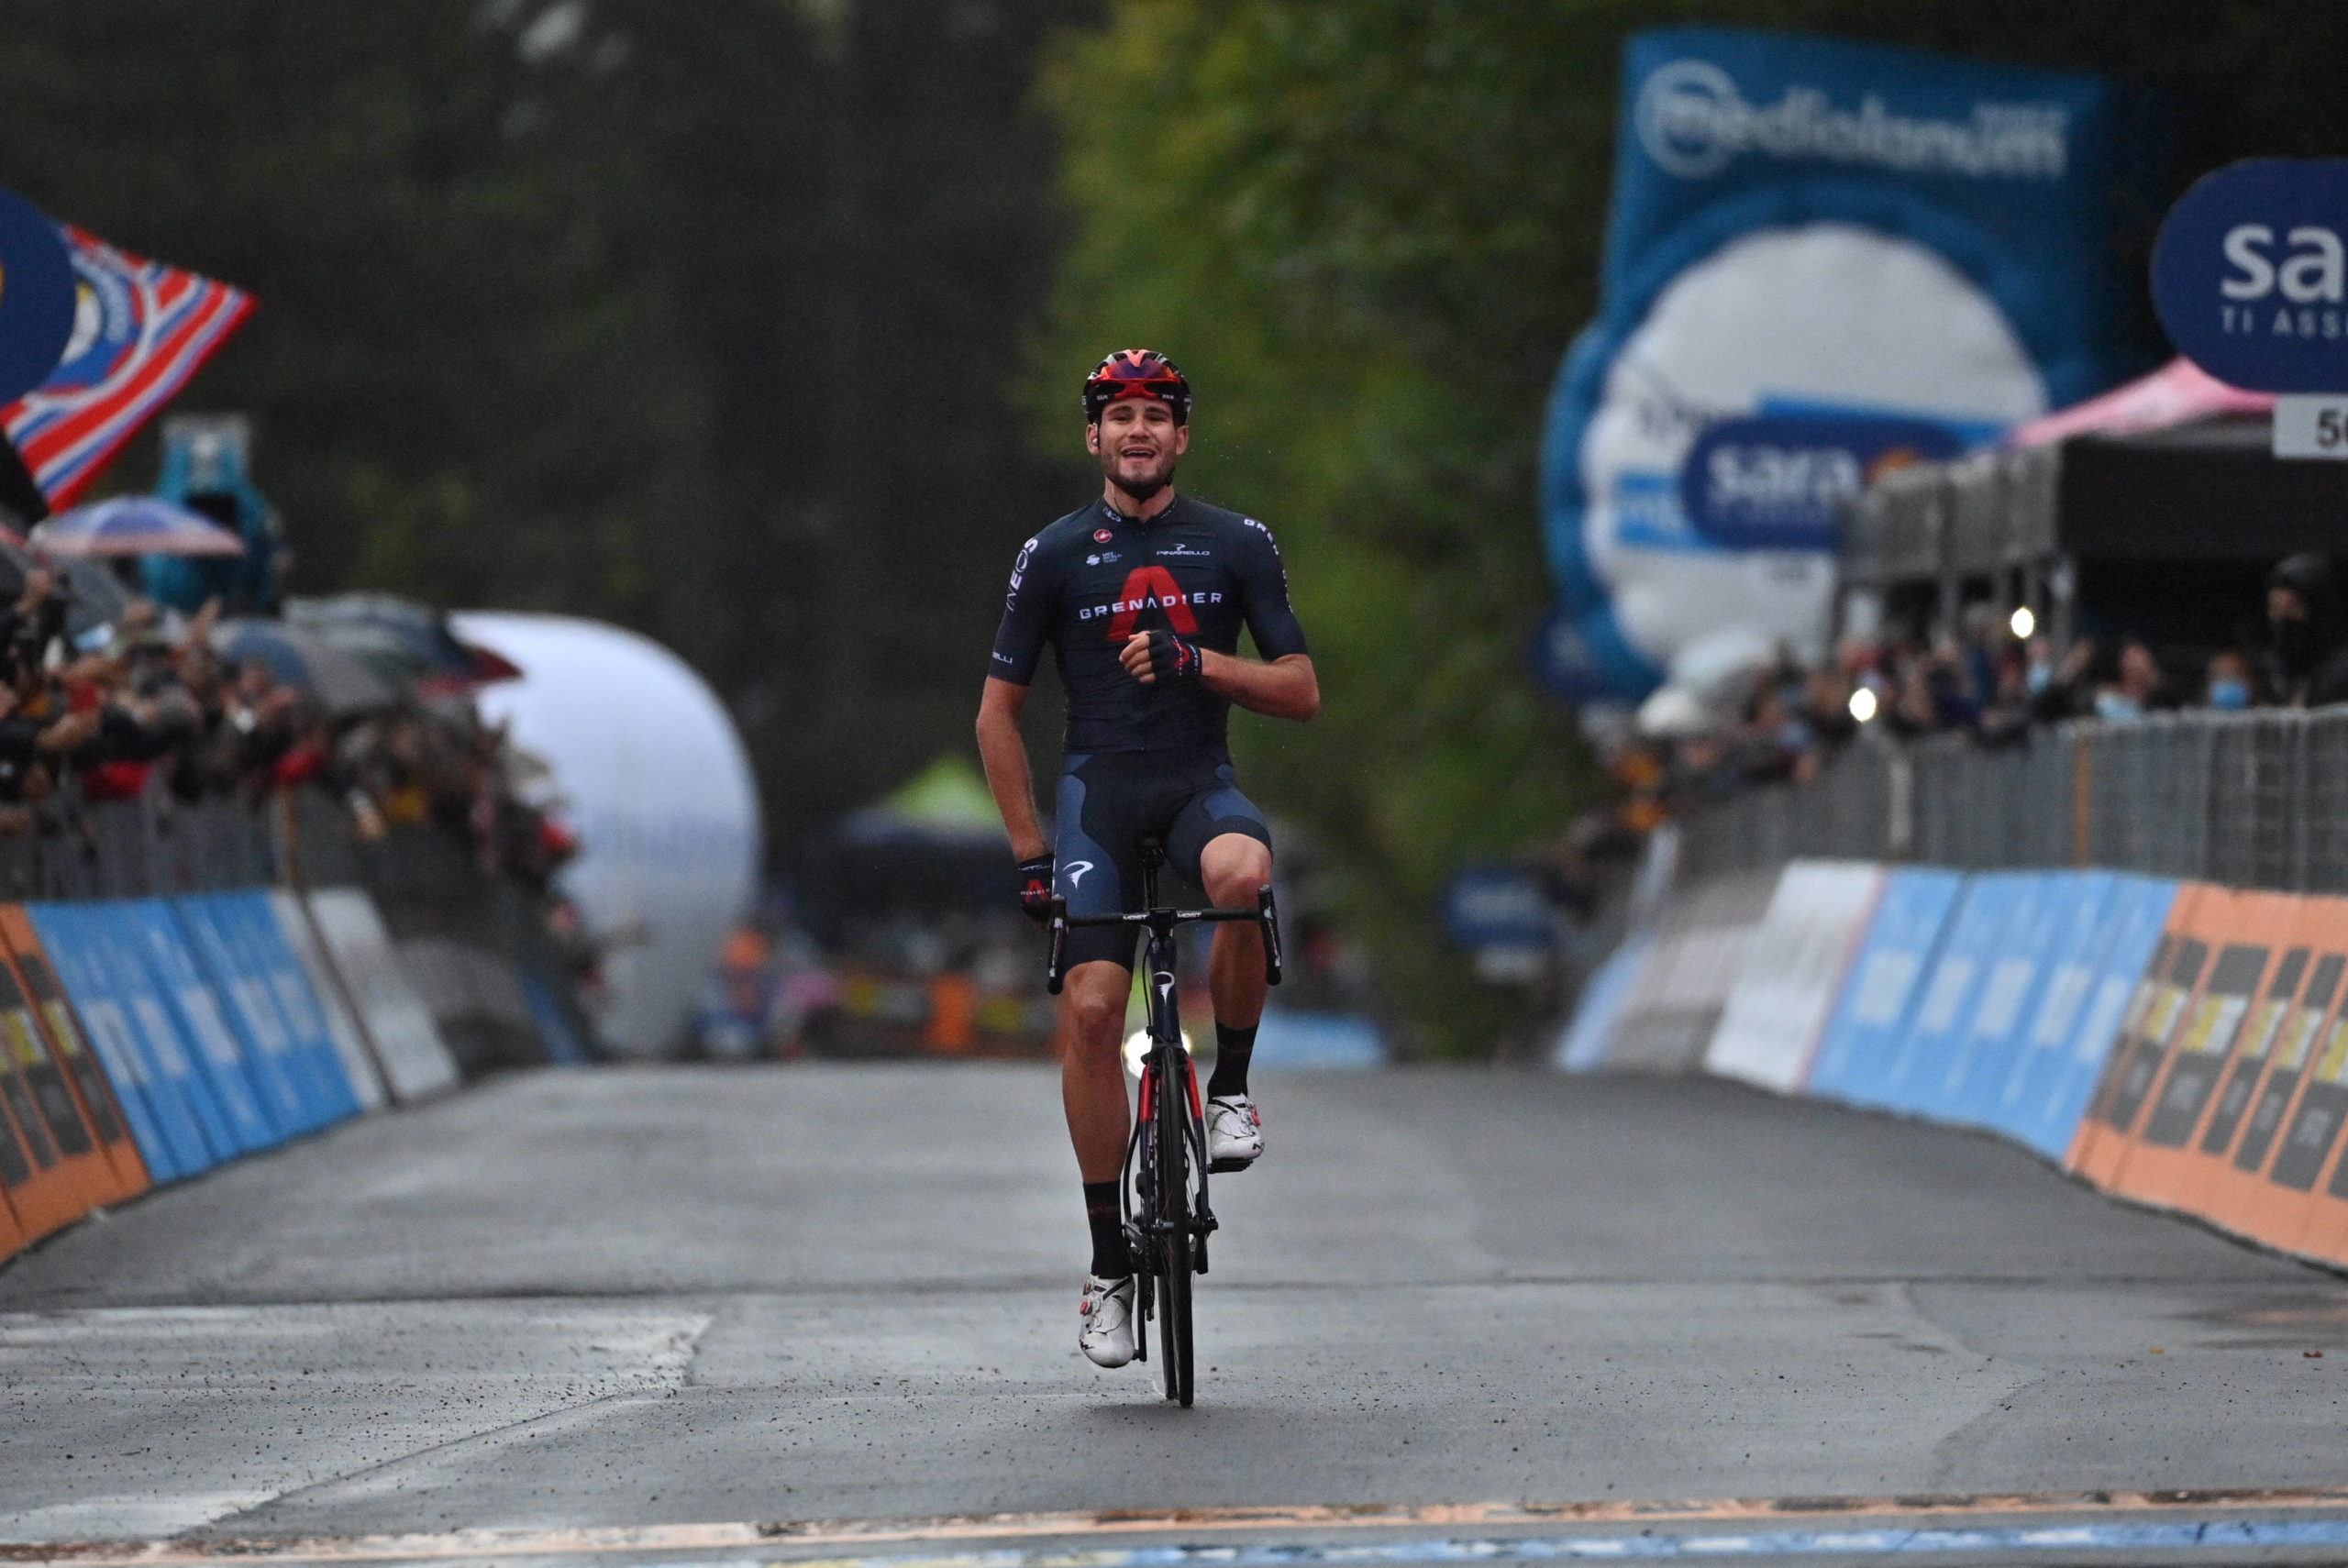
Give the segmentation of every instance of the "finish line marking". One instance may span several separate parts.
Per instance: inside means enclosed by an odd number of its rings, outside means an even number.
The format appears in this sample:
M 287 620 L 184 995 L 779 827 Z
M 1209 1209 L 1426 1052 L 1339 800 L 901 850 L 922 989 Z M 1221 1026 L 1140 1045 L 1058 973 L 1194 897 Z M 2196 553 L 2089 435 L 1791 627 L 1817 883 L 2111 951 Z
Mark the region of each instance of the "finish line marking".
M 1283 1568 L 1288 1565 L 1800 1555 L 2064 1550 L 2162 1550 L 2348 1545 L 2348 1487 L 1696 1501 L 1202 1508 L 981 1515 L 903 1520 L 698 1524 L 570 1529 L 489 1529 L 362 1537 L 0 1543 L 0 1562 L 73 1568 L 169 1568 L 225 1563 L 362 1562 L 904 1543 L 1146 1533 L 1494 1528 L 1561 1523 L 1643 1527 L 1639 1534 L 1434 1540 L 1346 1544 L 1174 1545 L 1081 1550 L 1012 1548 L 937 1555 L 791 1560 L 787 1568 Z M 1744 1533 L 1657 1532 L 1656 1525 L 1802 1520 L 1977 1518 L 2023 1514 L 2104 1514 L 2106 1521 L 2040 1526 L 1933 1526 L 1749 1530 Z M 2341 1519 L 2219 1518 L 2231 1510 L 2298 1511 L 2342 1509 Z M 747 1556 L 698 1568 L 762 1568 L 767 1559 Z

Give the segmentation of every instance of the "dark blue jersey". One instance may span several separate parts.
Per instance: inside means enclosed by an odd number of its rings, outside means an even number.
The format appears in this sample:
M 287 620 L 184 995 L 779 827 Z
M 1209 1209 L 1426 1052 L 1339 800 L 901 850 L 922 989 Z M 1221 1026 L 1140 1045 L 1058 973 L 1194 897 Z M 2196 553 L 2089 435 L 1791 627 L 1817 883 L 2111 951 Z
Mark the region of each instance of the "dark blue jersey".
M 1029 685 L 1045 643 L 1053 645 L 1068 702 L 1066 749 L 1072 754 L 1165 750 L 1224 752 L 1230 703 L 1196 679 L 1143 684 L 1122 667 L 1119 653 L 1134 632 L 1168 628 L 1223 654 L 1235 654 L 1243 624 L 1267 661 L 1308 651 L 1302 631 L 1290 605 L 1284 569 L 1270 531 L 1253 519 L 1179 495 L 1164 511 L 1146 522 L 1124 516 L 1100 500 L 1050 525 L 1024 546 L 1015 563 L 990 665 L 992 677 Z

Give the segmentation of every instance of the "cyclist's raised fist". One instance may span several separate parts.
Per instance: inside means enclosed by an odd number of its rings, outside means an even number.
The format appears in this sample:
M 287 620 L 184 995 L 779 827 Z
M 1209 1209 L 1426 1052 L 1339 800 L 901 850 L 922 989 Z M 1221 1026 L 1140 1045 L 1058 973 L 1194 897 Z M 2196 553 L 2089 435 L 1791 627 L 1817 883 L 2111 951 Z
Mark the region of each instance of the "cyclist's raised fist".
M 1202 670 L 1202 654 L 1195 643 L 1166 629 L 1135 633 L 1119 655 L 1125 670 L 1146 685 L 1162 679 L 1172 681 L 1196 679 Z

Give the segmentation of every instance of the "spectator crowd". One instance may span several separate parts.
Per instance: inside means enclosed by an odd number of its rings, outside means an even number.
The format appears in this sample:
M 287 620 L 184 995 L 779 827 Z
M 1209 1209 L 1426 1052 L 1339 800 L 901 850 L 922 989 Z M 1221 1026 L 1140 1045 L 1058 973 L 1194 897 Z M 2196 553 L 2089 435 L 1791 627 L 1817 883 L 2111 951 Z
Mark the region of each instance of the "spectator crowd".
M 1658 734 L 1625 721 L 1597 727 L 1593 735 L 1615 788 L 1615 804 L 1579 824 L 1567 851 L 1569 864 L 1626 848 L 1664 820 L 1753 786 L 1812 778 L 1867 724 L 1903 739 L 1957 733 L 1990 747 L 2022 745 L 2034 729 L 2076 719 L 2127 724 L 2158 712 L 2192 708 L 2226 712 L 2272 707 L 2312 708 L 2348 701 L 2348 597 L 2329 558 L 2310 552 L 2287 558 L 2268 574 L 2261 638 L 2217 649 L 2184 671 L 2138 635 L 2082 635 L 2064 646 L 2030 622 L 1994 604 L 1976 604 L 1965 613 L 1957 635 L 1937 641 L 1912 637 L 1846 638 L 1825 668 L 1805 668 L 1788 656 L 1740 673 L 1710 712 L 1683 711 Z
M 427 690 L 396 678 L 375 680 L 369 696 L 331 704 L 316 686 L 266 657 L 228 657 L 216 602 L 186 615 L 135 596 L 108 606 L 105 621 L 76 613 L 75 580 L 35 555 L 14 550 L 6 562 L 17 591 L 0 611 L 0 838 L 56 837 L 87 832 L 88 808 L 139 801 L 159 808 L 222 800 L 257 805 L 282 790 L 316 786 L 343 804 L 361 838 L 381 838 L 403 824 L 432 825 L 459 838 L 482 870 L 512 876 L 540 895 L 577 845 L 551 812 L 541 768 L 511 745 L 503 728 L 483 723 L 462 684 L 443 682 Z

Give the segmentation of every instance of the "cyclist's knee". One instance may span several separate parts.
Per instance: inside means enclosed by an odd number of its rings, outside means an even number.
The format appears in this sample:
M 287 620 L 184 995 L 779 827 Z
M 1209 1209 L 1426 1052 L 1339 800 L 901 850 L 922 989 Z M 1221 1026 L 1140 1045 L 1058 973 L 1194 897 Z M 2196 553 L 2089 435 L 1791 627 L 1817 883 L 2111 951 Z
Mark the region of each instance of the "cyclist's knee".
M 1121 1037 L 1131 977 L 1117 965 L 1086 966 L 1069 973 L 1065 995 L 1069 1026 L 1079 1047 L 1096 1046 L 1105 1040 L 1113 1048 Z
M 1209 896 L 1218 906 L 1234 907 L 1253 904 L 1259 888 L 1271 880 L 1272 866 L 1269 849 L 1259 841 L 1242 834 L 1226 834 L 1211 843 L 1202 859 L 1202 878 Z

